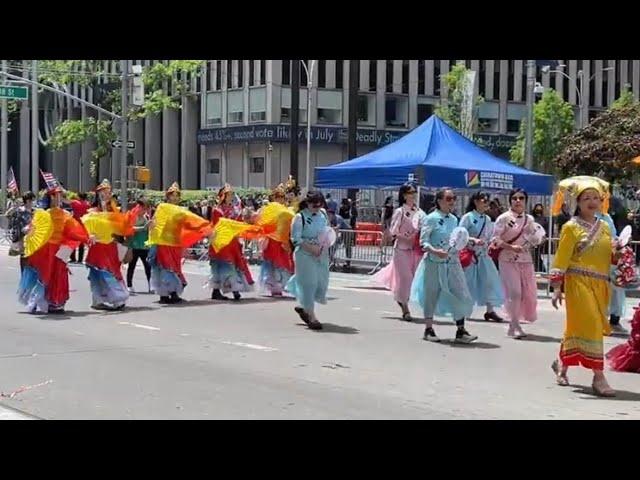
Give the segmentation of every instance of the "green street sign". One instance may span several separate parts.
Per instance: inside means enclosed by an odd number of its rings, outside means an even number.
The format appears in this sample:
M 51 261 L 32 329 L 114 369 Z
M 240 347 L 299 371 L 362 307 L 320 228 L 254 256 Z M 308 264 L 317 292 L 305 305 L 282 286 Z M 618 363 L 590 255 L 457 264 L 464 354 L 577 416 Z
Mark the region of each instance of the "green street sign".
M 28 87 L 20 87 L 8 85 L 0 85 L 0 98 L 12 99 L 17 100 L 24 100 L 28 99 Z

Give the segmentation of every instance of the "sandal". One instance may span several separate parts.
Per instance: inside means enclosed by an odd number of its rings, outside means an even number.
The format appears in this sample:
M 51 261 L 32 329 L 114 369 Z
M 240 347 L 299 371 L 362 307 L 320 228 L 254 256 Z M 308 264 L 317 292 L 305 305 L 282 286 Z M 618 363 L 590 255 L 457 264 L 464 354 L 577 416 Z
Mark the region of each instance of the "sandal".
M 409 322 L 413 322 L 413 319 L 410 313 L 411 312 L 404 312 L 402 315 L 402 320 L 405 321 Z
M 608 398 L 611 398 L 616 396 L 616 392 L 610 387 L 609 387 L 602 389 L 599 387 L 597 387 L 595 382 L 593 383 L 592 384 L 592 388 L 596 396 Z
M 556 375 L 556 381 L 558 385 L 563 386 L 569 386 L 569 381 L 567 376 L 566 373 L 562 374 L 560 370 L 559 364 L 558 360 L 554 360 L 554 361 L 551 366 L 551 367 L 553 371 Z

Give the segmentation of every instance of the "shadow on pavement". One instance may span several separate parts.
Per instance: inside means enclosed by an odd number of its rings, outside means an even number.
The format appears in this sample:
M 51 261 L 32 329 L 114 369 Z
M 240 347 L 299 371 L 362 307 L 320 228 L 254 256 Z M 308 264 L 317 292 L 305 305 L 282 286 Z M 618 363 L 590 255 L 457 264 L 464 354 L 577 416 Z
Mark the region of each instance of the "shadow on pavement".
M 528 342 L 526 341 L 545 343 L 561 343 L 561 339 L 559 338 L 541 335 L 532 334 L 527 332 L 526 337 L 519 339 L 519 341 Z
M 323 330 L 316 330 L 312 332 L 321 333 L 330 333 L 351 334 L 357 334 L 361 332 L 357 329 L 352 327 L 343 326 L 329 323 L 321 322 L 323 326 Z M 306 323 L 297 323 L 296 325 L 307 327 Z
M 616 397 L 600 397 L 596 395 L 591 386 L 577 385 L 572 385 L 574 393 L 579 393 L 587 395 L 587 397 L 583 397 L 583 399 L 588 400 L 602 400 L 625 401 L 640 401 L 640 393 L 633 392 L 622 390 L 618 390 L 613 387 L 616 392 Z
M 458 343 L 455 342 L 454 339 L 442 339 L 440 343 L 448 346 L 454 348 L 484 349 L 496 349 L 501 348 L 499 345 L 491 343 L 483 342 L 476 341 L 468 344 Z

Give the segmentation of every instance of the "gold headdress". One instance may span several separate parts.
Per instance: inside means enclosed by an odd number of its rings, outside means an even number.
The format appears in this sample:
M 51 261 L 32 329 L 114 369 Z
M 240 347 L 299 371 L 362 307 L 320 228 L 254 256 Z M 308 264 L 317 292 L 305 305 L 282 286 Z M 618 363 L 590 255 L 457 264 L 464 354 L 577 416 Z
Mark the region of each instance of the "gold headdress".
M 577 201 L 578 196 L 587 189 L 593 189 L 599 192 L 603 201 L 601 209 L 603 213 L 607 213 L 609 209 L 609 183 L 599 178 L 590 176 L 574 176 L 561 181 L 558 185 L 558 189 L 552 209 L 552 214 L 557 215 L 561 212 L 562 206 L 565 200 L 570 200 Z

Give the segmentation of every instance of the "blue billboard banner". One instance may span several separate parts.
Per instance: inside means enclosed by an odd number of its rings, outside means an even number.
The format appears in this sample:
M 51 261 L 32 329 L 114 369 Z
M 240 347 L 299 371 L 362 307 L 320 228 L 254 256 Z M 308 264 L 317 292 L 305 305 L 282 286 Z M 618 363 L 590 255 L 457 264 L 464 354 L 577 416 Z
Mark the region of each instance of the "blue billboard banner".
M 258 142 L 289 142 L 290 136 L 290 125 L 263 125 L 200 129 L 197 134 L 197 143 L 201 145 L 227 143 Z M 357 143 L 379 147 L 389 144 L 403 136 L 408 132 L 365 129 L 358 129 L 356 135 Z M 331 144 L 346 144 L 348 140 L 348 129 L 341 127 L 319 127 L 315 126 L 310 129 L 312 143 Z M 307 130 L 302 124 L 297 134 L 299 142 L 307 142 Z

